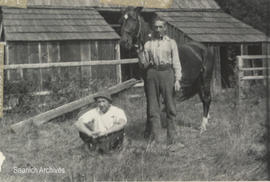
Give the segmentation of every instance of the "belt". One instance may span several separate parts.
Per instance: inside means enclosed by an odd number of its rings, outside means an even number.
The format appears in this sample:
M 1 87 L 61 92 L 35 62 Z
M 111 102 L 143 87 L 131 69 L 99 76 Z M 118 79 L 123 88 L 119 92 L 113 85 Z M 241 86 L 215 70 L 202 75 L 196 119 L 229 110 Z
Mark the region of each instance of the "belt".
M 152 69 L 154 69 L 158 71 L 163 71 L 168 70 L 172 68 L 172 65 L 171 64 L 167 64 L 157 65 L 150 64 L 149 68 Z

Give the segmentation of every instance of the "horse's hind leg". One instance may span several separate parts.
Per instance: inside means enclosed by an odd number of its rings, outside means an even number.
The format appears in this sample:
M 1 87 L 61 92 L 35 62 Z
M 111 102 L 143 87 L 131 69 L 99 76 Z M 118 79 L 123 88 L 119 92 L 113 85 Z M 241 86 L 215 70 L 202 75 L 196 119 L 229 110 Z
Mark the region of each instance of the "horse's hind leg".
M 203 117 L 200 129 L 200 133 L 204 133 L 202 132 L 206 131 L 206 127 L 208 123 L 208 120 L 210 116 L 209 115 L 209 110 L 211 102 L 211 96 L 210 89 L 210 85 L 206 87 L 202 87 L 199 91 L 199 95 L 201 100 L 203 104 Z

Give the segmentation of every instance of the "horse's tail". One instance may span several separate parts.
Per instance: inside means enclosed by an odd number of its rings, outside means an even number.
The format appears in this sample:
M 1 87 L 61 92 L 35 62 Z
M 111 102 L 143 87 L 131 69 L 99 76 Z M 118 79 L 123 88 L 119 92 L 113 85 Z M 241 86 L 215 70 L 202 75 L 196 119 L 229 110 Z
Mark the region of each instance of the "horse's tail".
M 214 68 L 215 60 L 214 51 L 210 48 L 209 47 L 206 49 L 206 53 L 204 57 L 204 68 L 205 70 L 203 74 L 203 77 L 206 82 L 210 82 L 212 78 Z

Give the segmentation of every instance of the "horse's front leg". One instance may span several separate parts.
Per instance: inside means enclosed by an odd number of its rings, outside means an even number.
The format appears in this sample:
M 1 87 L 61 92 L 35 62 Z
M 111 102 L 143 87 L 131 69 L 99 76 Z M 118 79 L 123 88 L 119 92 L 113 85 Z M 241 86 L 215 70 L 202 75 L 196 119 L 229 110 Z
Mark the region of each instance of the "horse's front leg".
M 209 110 L 211 102 L 210 85 L 208 89 L 208 86 L 206 89 L 205 87 L 201 89 L 200 88 L 199 95 L 201 100 L 203 104 L 203 117 L 202 122 L 200 128 L 200 133 L 203 133 L 205 130 L 206 132 L 208 121 L 210 119 Z

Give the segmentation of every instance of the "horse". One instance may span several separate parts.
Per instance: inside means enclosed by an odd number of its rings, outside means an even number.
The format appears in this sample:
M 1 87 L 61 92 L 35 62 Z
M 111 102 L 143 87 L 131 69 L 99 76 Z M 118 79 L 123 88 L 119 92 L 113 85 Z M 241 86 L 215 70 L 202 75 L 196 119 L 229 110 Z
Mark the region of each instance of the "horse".
M 198 94 L 203 105 L 203 117 L 200 128 L 200 133 L 206 131 L 206 127 L 208 123 L 209 115 L 209 110 L 211 102 L 211 83 L 212 75 L 214 67 L 214 55 L 213 51 L 201 43 L 193 41 L 191 41 L 178 47 L 180 61 L 182 68 L 181 91 L 176 94 L 177 101 L 181 102 L 186 100 Z M 143 46 L 147 40 L 151 39 L 151 32 L 152 34 L 151 26 L 144 19 L 141 14 L 142 7 L 128 7 L 124 10 L 122 10 L 122 15 L 119 21 L 121 24 L 121 35 L 120 42 L 121 46 L 127 49 L 143 49 Z M 147 104 L 147 115 L 146 130 L 149 126 L 148 109 L 148 102 Z M 142 77 L 146 86 L 145 78 L 146 70 L 142 67 L 143 72 Z M 144 89 L 146 97 L 148 96 L 145 86 Z

